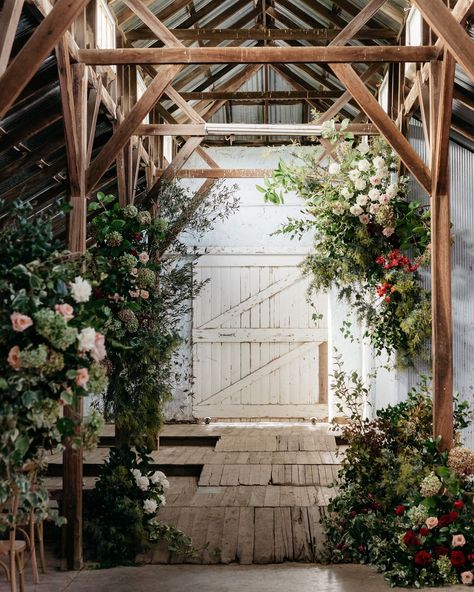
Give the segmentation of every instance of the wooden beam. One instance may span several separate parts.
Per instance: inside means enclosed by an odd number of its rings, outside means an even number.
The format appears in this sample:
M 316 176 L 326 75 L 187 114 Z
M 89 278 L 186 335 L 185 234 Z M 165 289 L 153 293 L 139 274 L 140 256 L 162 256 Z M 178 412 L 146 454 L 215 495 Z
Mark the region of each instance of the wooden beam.
M 419 9 L 423 17 L 430 26 L 443 41 L 456 60 L 470 77 L 474 82 L 474 42 L 465 30 L 453 16 L 450 10 L 442 0 L 412 0 L 414 5 Z
M 317 124 L 222 124 L 202 123 L 204 124 L 141 124 L 134 133 L 134 135 L 141 136 L 184 136 L 188 137 L 221 136 L 273 135 L 294 136 L 321 136 L 321 126 Z M 378 135 L 379 133 L 375 125 L 368 124 L 349 124 L 345 129 L 348 133 L 352 133 L 358 135 Z
M 293 29 L 259 28 L 239 29 L 235 28 L 227 29 L 211 29 L 207 28 L 181 29 L 170 29 L 171 33 L 178 39 L 195 41 L 202 40 L 220 41 L 233 40 L 306 40 L 323 42 L 330 41 L 340 33 L 341 29 L 320 28 L 316 29 Z M 398 33 L 390 29 L 384 28 L 366 28 L 354 34 L 352 39 L 365 40 L 397 40 Z M 145 26 L 126 32 L 127 39 L 130 41 L 155 38 L 156 36 Z
M 176 173 L 176 177 L 181 178 L 198 178 L 211 179 L 228 178 L 226 179 L 235 178 L 257 178 L 271 177 L 275 169 L 217 169 L 209 168 L 207 169 L 201 168 L 199 169 L 181 169 Z M 162 174 L 165 169 L 156 170 L 157 174 Z
M 217 47 L 167 48 L 152 49 L 148 48 L 98 49 L 78 50 L 79 61 L 91 65 L 128 64 L 205 64 L 238 63 L 278 64 L 283 62 L 299 64 L 316 63 L 350 63 L 397 62 L 425 62 L 438 58 L 438 52 L 433 46 L 380 46 L 368 47 L 358 46 L 336 47 L 300 47 Z
M 4 0 L 3 5 L 0 9 L 0 76 L 2 76 L 7 67 L 11 52 L 19 20 L 21 15 L 23 4 L 23 0 Z
M 167 66 L 161 70 L 150 84 L 140 99 L 133 107 L 130 111 L 109 140 L 102 148 L 100 152 L 92 162 L 88 169 L 87 178 L 87 187 L 89 193 L 93 190 L 104 173 L 117 156 L 118 152 L 122 149 L 146 116 L 161 97 L 167 86 L 175 77 L 177 73 L 181 70 L 181 66 Z
M 178 11 L 185 7 L 189 4 L 191 0 L 175 0 L 157 14 L 157 18 L 162 21 L 166 20 L 173 15 Z M 127 21 L 135 16 L 135 12 L 131 8 L 126 8 L 117 14 L 117 20 L 120 26 Z M 144 6 L 148 7 L 148 5 L 152 4 L 155 0 L 142 0 Z
M 450 131 L 455 70 L 455 59 L 446 49 L 440 78 L 439 101 L 437 108 L 437 118 L 436 135 L 434 143 L 435 153 L 433 164 L 433 190 L 431 196 L 431 235 L 432 255 L 431 260 L 432 282 L 432 341 L 433 355 L 432 359 L 433 377 L 433 437 L 442 436 L 441 449 L 448 449 L 452 447 L 453 441 L 453 350 L 451 276 L 451 221 L 450 208 L 449 135 Z
M 340 97 L 344 91 L 330 91 L 304 90 L 302 91 L 258 91 L 236 92 L 223 91 L 193 92 L 181 92 L 180 94 L 183 100 L 205 100 L 210 101 L 219 100 L 247 102 L 258 100 L 278 101 L 316 99 L 335 99 Z
M 0 120 L 8 110 L 39 68 L 44 60 L 51 52 L 60 38 L 84 7 L 88 4 L 89 0 L 58 0 L 51 11 L 38 26 L 32 35 L 9 65 L 4 73 L 0 78 Z
M 393 148 L 398 154 L 404 163 L 425 190 L 429 193 L 431 192 L 431 177 L 429 169 L 423 162 L 417 153 L 374 97 L 367 88 L 364 83 L 350 65 L 346 64 L 330 64 L 333 70 L 369 118 L 379 130 Z
M 124 2 L 142 21 L 166 46 L 171 48 L 176 47 L 181 47 L 182 44 L 161 21 L 157 16 L 152 13 L 148 7 L 144 5 L 142 0 L 123 0 Z

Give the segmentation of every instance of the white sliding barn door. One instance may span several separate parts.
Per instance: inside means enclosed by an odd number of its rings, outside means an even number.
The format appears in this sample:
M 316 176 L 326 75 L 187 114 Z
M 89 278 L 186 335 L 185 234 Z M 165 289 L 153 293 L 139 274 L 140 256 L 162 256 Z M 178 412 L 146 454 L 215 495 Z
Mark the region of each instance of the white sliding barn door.
M 302 259 L 301 255 L 271 255 L 218 254 L 202 256 L 198 261 L 195 270 L 197 280 L 207 282 L 193 303 L 193 361 L 195 381 L 193 413 L 195 417 L 230 418 L 305 418 L 326 416 L 327 340 L 326 299 L 324 295 L 316 299 L 316 310 L 306 300 L 307 280 L 303 278 L 298 265 Z M 312 317 L 315 311 L 324 313 L 324 318 L 316 325 Z

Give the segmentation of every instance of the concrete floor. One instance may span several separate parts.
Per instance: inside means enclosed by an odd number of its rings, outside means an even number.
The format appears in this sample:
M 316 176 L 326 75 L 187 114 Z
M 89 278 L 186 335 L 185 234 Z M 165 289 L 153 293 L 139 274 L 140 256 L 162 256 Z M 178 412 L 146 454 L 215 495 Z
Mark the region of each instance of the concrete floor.
M 226 566 L 174 565 L 149 565 L 141 567 L 122 567 L 105 570 L 84 570 L 80 572 L 66 572 L 50 571 L 41 577 L 41 583 L 36 586 L 29 584 L 26 588 L 27 592 L 179 592 L 191 589 L 196 592 L 379 592 L 390 589 L 380 574 L 375 573 L 373 569 L 359 565 L 344 565 L 326 566 L 290 563 L 276 565 L 248 566 L 230 565 Z M 0 581 L 0 590 L 8 591 L 8 587 L 4 581 Z M 463 585 L 449 588 L 452 592 L 464 590 Z M 447 588 L 437 588 L 439 592 Z

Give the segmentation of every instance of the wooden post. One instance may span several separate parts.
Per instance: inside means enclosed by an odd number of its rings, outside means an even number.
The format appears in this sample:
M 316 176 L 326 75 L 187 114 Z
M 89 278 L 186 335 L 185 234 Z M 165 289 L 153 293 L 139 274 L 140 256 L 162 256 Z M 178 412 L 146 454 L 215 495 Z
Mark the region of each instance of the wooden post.
M 88 151 L 87 101 L 87 70 L 83 64 L 75 64 L 70 67 L 72 74 L 72 85 L 67 85 L 65 92 L 72 86 L 72 93 L 67 102 L 72 108 L 73 118 L 69 127 L 65 119 L 65 135 L 73 134 L 74 138 L 66 143 L 68 150 L 68 163 L 75 163 L 74 170 L 68 169 L 70 180 L 70 202 L 72 209 L 69 216 L 68 235 L 69 250 L 83 253 L 86 249 L 86 228 L 87 204 L 85 171 Z M 70 440 L 63 455 L 63 513 L 67 520 L 63 533 L 63 551 L 65 555 L 67 569 L 81 570 L 83 563 L 83 455 L 82 447 L 74 448 Z M 78 422 L 76 435 L 81 436 L 80 428 L 83 412 L 83 401 L 80 397 L 73 405 L 65 407 L 64 415 Z M 70 178 L 75 174 L 76 178 Z
M 455 66 L 455 61 L 451 54 L 445 49 L 443 62 L 440 73 L 438 64 L 431 64 L 432 72 L 431 108 L 436 117 L 436 125 L 435 136 L 432 136 L 432 164 L 433 186 L 431 197 L 432 291 L 433 407 L 433 437 L 441 436 L 441 449 L 448 449 L 452 447 L 453 439 L 453 372 L 452 327 L 451 264 L 450 176 L 449 171 L 449 135 L 451 120 Z

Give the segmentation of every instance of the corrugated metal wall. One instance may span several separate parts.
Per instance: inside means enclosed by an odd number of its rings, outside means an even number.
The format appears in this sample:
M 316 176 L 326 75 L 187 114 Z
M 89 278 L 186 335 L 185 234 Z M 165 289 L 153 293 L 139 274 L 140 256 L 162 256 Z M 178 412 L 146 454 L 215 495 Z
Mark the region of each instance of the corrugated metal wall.
M 454 142 L 450 142 L 451 191 L 451 213 L 453 225 L 453 300 L 454 358 L 454 386 L 463 398 L 474 404 L 474 279 L 473 275 L 474 263 L 474 153 Z M 409 134 L 410 141 L 419 154 L 426 160 L 425 146 L 421 124 L 413 119 Z M 474 450 L 474 428 L 465 429 L 464 439 L 467 445 Z M 412 183 L 412 194 L 417 198 L 427 199 L 417 184 Z M 409 371 L 406 376 L 407 384 L 416 384 L 416 371 Z

